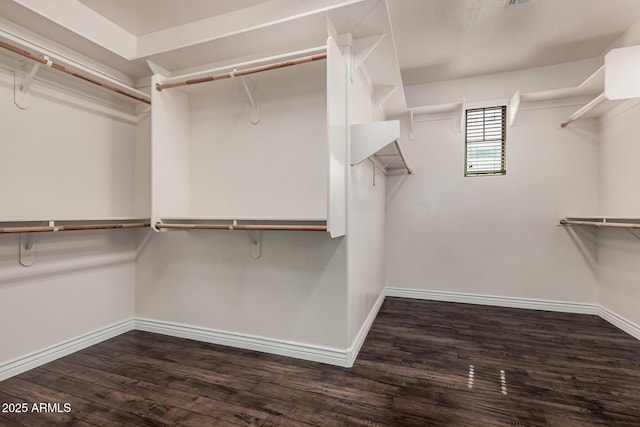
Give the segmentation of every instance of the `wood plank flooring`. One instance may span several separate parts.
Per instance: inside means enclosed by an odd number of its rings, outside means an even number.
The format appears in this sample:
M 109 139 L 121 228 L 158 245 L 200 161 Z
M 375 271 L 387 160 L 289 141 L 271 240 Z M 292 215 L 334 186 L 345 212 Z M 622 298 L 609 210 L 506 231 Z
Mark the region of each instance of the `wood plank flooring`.
M 387 298 L 370 332 L 354 367 L 349 369 L 136 331 L 130 332 L 12 378 L 0 383 L 0 402 L 28 403 L 28 413 L 0 413 L 0 426 L 214 426 L 259 425 L 374 426 L 640 426 L 640 342 L 595 316 L 580 315 L 403 299 Z M 31 412 L 33 403 L 59 403 L 54 412 Z M 63 403 L 71 404 L 71 412 L 64 412 Z

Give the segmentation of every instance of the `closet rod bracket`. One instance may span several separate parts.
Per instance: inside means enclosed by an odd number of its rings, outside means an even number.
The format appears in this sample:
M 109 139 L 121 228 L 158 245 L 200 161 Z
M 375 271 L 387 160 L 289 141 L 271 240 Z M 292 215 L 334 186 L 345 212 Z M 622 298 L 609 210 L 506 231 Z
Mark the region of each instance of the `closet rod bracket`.
M 14 102 L 18 108 L 25 110 L 29 109 L 31 105 L 31 96 L 30 87 L 41 65 L 39 62 L 34 63 L 31 61 L 20 61 L 20 65 L 14 76 Z M 51 63 L 50 59 L 45 56 L 44 58 L 47 65 Z
M 19 264 L 25 267 L 29 267 L 35 263 L 36 255 L 36 249 L 35 244 L 38 237 L 37 233 L 19 233 Z
M 255 261 L 261 257 L 261 250 L 262 232 L 259 230 L 249 230 L 248 232 L 249 238 L 251 242 L 251 256 Z
M 259 107 L 257 101 L 257 85 L 255 81 L 250 78 L 245 76 L 241 76 L 240 78 L 244 89 L 250 104 L 251 111 L 250 120 L 252 124 L 256 125 L 261 121 Z M 235 70 L 230 73 L 235 78 L 234 72 L 237 70 Z
M 415 130 L 415 125 L 414 110 L 410 108 L 410 125 L 409 129 L 408 138 L 411 141 L 415 141 L 416 137 Z

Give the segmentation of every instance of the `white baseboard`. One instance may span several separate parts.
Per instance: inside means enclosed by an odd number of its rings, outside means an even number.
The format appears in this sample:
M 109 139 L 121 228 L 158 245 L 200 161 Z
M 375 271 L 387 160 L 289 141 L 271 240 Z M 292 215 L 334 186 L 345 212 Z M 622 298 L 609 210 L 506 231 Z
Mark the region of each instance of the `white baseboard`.
M 175 323 L 155 320 L 138 318 L 135 322 L 135 329 L 155 333 L 233 347 L 257 351 L 291 357 L 345 367 L 349 366 L 347 350 L 311 345 L 302 343 L 279 340 L 256 336 Z
M 362 346 L 371 327 L 385 299 L 385 290 L 383 289 L 373 306 L 367 318 L 356 336 L 352 345 L 347 351 L 347 367 L 352 367 Z
M 390 287 L 386 287 L 386 296 L 441 301 L 505 307 L 541 310 L 571 313 L 598 315 L 598 304 L 567 302 L 496 296 L 427 290 Z
M 599 306 L 598 313 L 599 317 L 610 323 L 625 332 L 637 339 L 640 340 L 640 326 L 611 311 L 605 307 Z
M 379 296 L 354 340 L 352 346 L 346 350 L 274 339 L 169 322 L 139 318 L 125 320 L 4 363 L 0 363 L 0 381 L 11 377 L 49 362 L 132 330 L 138 330 L 274 354 L 345 367 L 352 367 L 386 296 L 452 302 L 519 308 L 597 315 L 640 341 L 640 326 L 596 304 L 564 302 L 437 291 L 391 287 L 387 287 Z
M 67 340 L 63 342 L 9 361 L 0 364 L 0 381 L 4 380 L 62 357 L 81 350 L 134 329 L 134 319 L 129 319 L 96 330 L 86 334 Z

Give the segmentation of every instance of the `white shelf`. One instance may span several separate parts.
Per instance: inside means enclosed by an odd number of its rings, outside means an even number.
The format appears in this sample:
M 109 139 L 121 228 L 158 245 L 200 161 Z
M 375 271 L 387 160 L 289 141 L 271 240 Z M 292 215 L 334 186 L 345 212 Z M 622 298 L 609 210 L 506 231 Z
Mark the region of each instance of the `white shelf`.
M 403 154 L 399 144 L 400 134 L 400 127 L 398 119 L 389 121 L 364 123 L 351 125 L 351 153 L 350 162 L 352 166 L 372 157 L 377 158 L 384 166 L 384 173 L 392 175 L 399 174 L 412 174 L 412 170 L 407 165 Z
M 329 177 L 334 176 L 328 160 L 339 158 L 341 149 L 346 159 L 346 142 L 331 144 L 332 137 L 346 135 L 334 118 L 344 119 L 346 96 L 335 91 L 344 87 L 346 68 L 339 49 L 331 40 L 326 47 L 294 52 L 275 58 L 271 57 L 232 66 L 239 74 L 250 65 L 268 68 L 289 58 L 300 58 L 301 51 L 306 54 L 327 51 L 327 58 L 252 74 L 246 78 L 251 90 L 245 90 L 242 77 L 224 78 L 192 86 L 170 87 L 153 91 L 154 107 L 152 111 L 154 128 L 152 177 L 154 193 L 152 197 L 152 223 L 184 224 L 238 221 L 260 223 L 269 222 L 318 221 L 326 227 L 334 200 L 342 201 L 342 206 L 337 205 L 330 224 L 332 235 L 342 235 L 337 217 L 345 215 L 344 200 L 327 181 L 327 167 Z M 164 84 L 184 80 L 184 76 L 168 80 L 157 74 L 153 82 Z M 221 75 L 230 69 L 226 67 L 206 71 L 206 75 Z M 259 110 L 260 121 L 253 121 L 252 107 Z M 345 171 L 346 161 L 334 166 L 337 171 Z M 346 185 L 343 177 L 334 181 L 342 188 Z M 342 73 L 332 81 L 336 69 Z
M 531 102 L 548 101 L 560 99 L 586 97 L 594 97 L 604 92 L 604 66 L 602 66 L 576 87 L 565 88 L 550 90 L 525 93 L 521 93 L 521 102 Z
M 142 219 L 136 219 L 116 220 L 112 219 L 106 220 L 95 220 L 51 221 L 46 220 L 40 221 L 4 221 L 0 222 L 0 234 L 44 232 L 81 231 L 112 229 L 145 228 L 150 226 L 150 218 L 144 218 Z
M 37 218 L 0 218 L 0 224 L 21 223 L 21 224 L 28 223 L 46 223 L 53 222 L 56 224 L 67 223 L 65 224 L 76 223 L 113 223 L 134 222 L 149 221 L 149 217 L 130 217 L 98 217 L 94 218 L 84 217 L 74 217 L 58 218 L 42 219 L 41 217 Z
M 601 116 L 620 102 L 634 98 L 640 98 L 640 85 L 637 76 L 640 71 L 640 45 L 610 50 L 605 56 L 605 64 L 582 84 L 586 89 L 599 90 L 598 95 L 590 102 L 570 116 L 561 126 L 565 127 L 574 121 L 584 117 Z M 606 105 L 607 109 L 602 108 Z
M 605 227 L 629 229 L 635 229 L 640 228 L 640 218 L 616 217 L 568 217 L 560 220 L 560 225 L 571 226 L 582 226 Z
M 162 217 L 162 222 L 212 222 L 216 221 L 223 222 L 230 222 L 234 221 L 243 222 L 295 222 L 299 223 L 306 222 L 326 222 L 328 218 L 294 218 L 272 217 L 223 217 L 201 216 L 189 216 L 185 217 Z
M 317 221 L 301 220 L 243 220 L 217 219 L 199 220 L 180 218 L 182 219 L 165 219 L 152 225 L 155 230 L 176 230 L 180 231 L 191 230 L 218 230 L 271 231 L 320 231 L 324 232 L 328 231 L 327 226 L 327 222 L 324 220 Z
M 579 118 L 599 118 L 626 100 L 640 97 L 640 80 L 636 77 L 640 72 L 640 45 L 610 50 L 605 56 L 604 64 L 577 86 L 530 92 L 516 92 L 516 97 L 522 102 L 536 102 L 549 101 L 572 98 L 592 98 L 592 100 L 572 115 L 563 124 L 563 128 Z M 426 114 L 449 113 L 458 110 L 462 104 L 458 102 L 450 102 L 437 104 L 413 107 L 408 110 L 415 114 Z

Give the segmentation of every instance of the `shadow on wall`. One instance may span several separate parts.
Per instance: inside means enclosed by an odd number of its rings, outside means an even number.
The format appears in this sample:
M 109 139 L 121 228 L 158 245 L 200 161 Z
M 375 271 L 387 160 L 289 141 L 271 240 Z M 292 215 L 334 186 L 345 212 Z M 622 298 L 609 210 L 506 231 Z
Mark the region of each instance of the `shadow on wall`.
M 593 228 L 580 227 L 564 226 L 565 230 L 573 242 L 580 252 L 581 256 L 594 274 L 597 274 L 597 229 Z
M 35 243 L 36 259 L 35 263 L 29 267 L 24 267 L 19 264 L 19 235 L 8 235 L 0 236 L 0 286 L 10 285 L 22 282 L 47 278 L 103 268 L 128 263 L 135 262 L 135 241 L 130 230 L 106 230 L 91 232 L 87 231 L 52 233 L 45 233 L 39 234 Z
M 387 192 L 386 197 L 386 202 L 388 206 L 393 200 L 405 181 L 411 176 L 407 175 L 401 175 L 399 176 L 387 176 L 386 187 Z
M 321 232 L 293 231 L 262 231 L 262 256 L 258 259 L 251 258 L 251 238 L 247 232 L 239 230 L 233 231 L 221 230 L 171 231 L 157 233 L 151 230 L 138 231 L 137 239 L 136 260 L 149 251 L 159 251 L 154 254 L 166 260 L 165 266 L 175 260 L 200 263 L 232 265 L 243 269 L 245 265 L 262 266 L 271 270 L 293 271 L 297 270 L 322 271 L 333 262 L 343 240 L 339 238 L 333 239 L 326 233 Z

